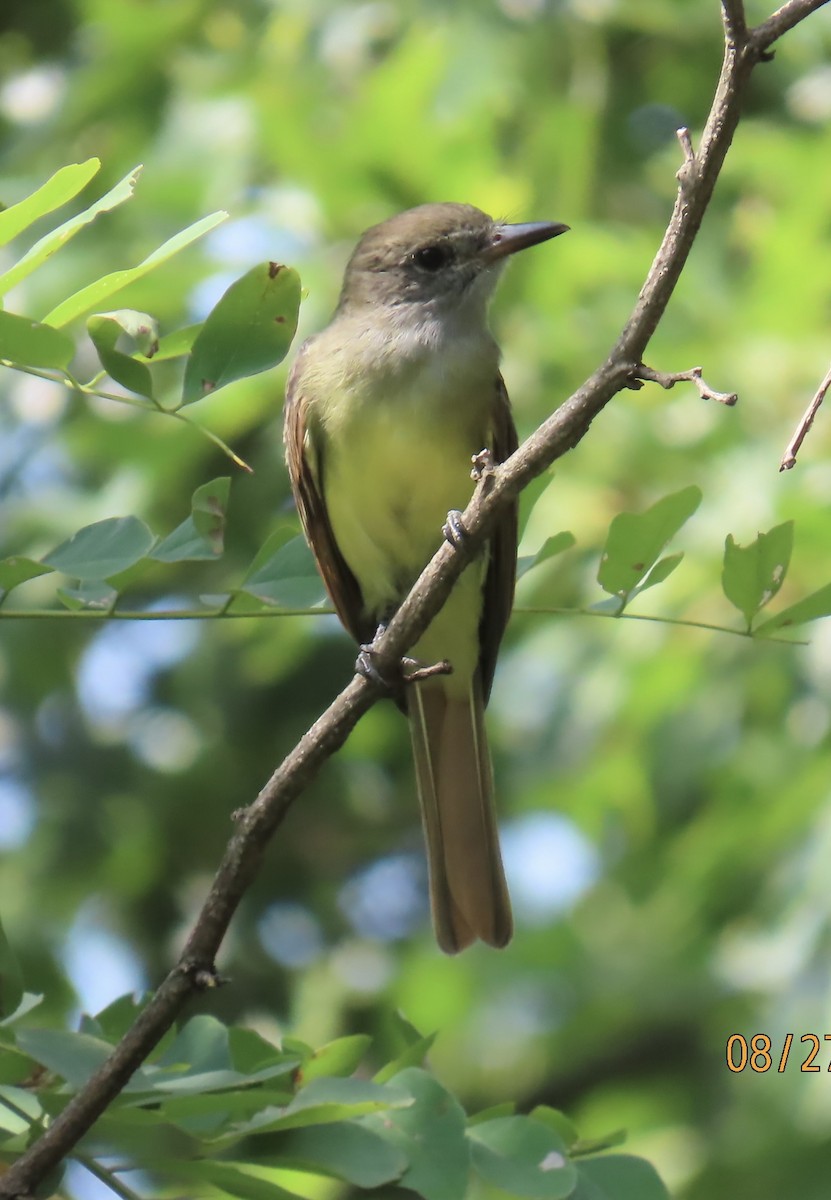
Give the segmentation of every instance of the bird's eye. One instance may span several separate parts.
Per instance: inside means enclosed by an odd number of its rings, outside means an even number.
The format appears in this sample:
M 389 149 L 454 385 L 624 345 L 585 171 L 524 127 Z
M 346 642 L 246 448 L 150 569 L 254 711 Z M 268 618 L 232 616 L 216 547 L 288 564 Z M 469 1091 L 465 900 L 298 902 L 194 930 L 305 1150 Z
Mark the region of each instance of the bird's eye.
M 414 252 L 411 259 L 418 268 L 430 272 L 434 272 L 439 270 L 451 261 L 452 255 L 448 248 L 440 245 L 428 245 Z

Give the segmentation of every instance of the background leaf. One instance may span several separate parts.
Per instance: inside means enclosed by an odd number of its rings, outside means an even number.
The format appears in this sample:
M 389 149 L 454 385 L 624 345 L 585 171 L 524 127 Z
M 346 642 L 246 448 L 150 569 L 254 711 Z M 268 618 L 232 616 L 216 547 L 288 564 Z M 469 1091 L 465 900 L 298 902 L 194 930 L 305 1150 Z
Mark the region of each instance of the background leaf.
M 724 592 L 730 602 L 744 614 L 749 629 L 756 613 L 774 597 L 781 587 L 789 566 L 793 541 L 793 521 L 788 521 L 764 533 L 759 533 L 755 541 L 746 547 L 736 544 L 731 534 L 727 536 L 725 545 L 722 582 Z
M 80 231 L 102 213 L 110 211 L 130 199 L 142 168 L 136 166 L 122 180 L 86 209 L 39 239 L 21 259 L 0 276 L 0 295 L 4 295 L 44 263 Z M 53 319 L 51 314 L 43 319 L 44 323 L 59 326 L 62 322 Z
M 221 556 L 224 549 L 224 539 L 227 506 L 231 482 L 229 477 L 220 477 L 194 490 L 191 502 L 191 515 L 170 534 L 155 545 L 150 556 L 155 560 L 169 563 L 190 560 L 212 560 Z
M 575 537 L 568 531 L 562 531 L 557 534 L 547 538 L 536 554 L 528 556 L 520 556 L 517 563 L 517 579 L 521 578 L 534 568 L 544 562 L 572 547 L 575 543 Z
M 74 355 L 75 347 L 73 340 L 55 328 L 16 314 L 0 311 L 0 358 L 26 366 L 61 370 L 66 367 Z
M 304 538 L 297 536 L 286 542 L 279 533 L 278 538 L 279 544 L 276 550 L 258 561 L 256 568 L 243 581 L 242 587 L 245 592 L 271 605 L 289 609 L 305 609 L 318 606 L 325 601 L 325 591 L 316 567 L 313 556 Z
M 74 578 L 86 581 L 96 581 L 110 578 L 138 562 L 148 554 L 155 540 L 147 526 L 135 516 L 119 518 L 109 518 L 81 529 L 42 558 L 44 564 Z
M 408 1166 L 408 1156 L 398 1147 L 364 1127 L 351 1122 L 334 1125 L 314 1126 L 292 1131 L 283 1137 L 280 1144 L 281 1156 L 287 1165 L 296 1169 L 310 1169 L 335 1177 L 360 1188 L 375 1188 L 400 1178 Z
M 402 1096 L 410 1096 L 415 1103 L 379 1116 L 365 1117 L 363 1124 L 397 1148 L 409 1159 L 409 1166 L 400 1179 L 400 1186 L 413 1190 L 427 1200 L 461 1200 L 466 1193 L 470 1160 L 470 1152 L 465 1136 L 464 1112 L 457 1100 L 427 1073 L 415 1068 L 409 1068 L 396 1077 L 391 1084 Z
M 486 1182 L 516 1196 L 530 1197 L 534 1200 L 563 1200 L 573 1193 L 577 1178 L 575 1167 L 566 1159 L 566 1146 L 559 1134 L 551 1126 L 523 1116 L 509 1116 L 474 1125 L 469 1131 L 474 1169 Z
M 18 1009 L 24 994 L 24 984 L 22 971 L 17 957 L 7 937 L 1 921 L 0 923 L 0 1017 L 8 1017 Z
M 100 159 L 91 158 L 82 163 L 63 166 L 30 195 L 0 212 L 0 246 L 6 245 L 36 221 L 66 203 L 81 191 L 100 170 Z
M 701 501 L 701 490 L 696 486 L 689 486 L 660 500 L 642 513 L 620 513 L 612 521 L 602 555 L 597 579 L 605 591 L 620 598 L 624 605 L 653 565 L 666 544 L 697 509 Z
M 285 357 L 296 330 L 300 298 L 299 277 L 294 269 L 267 261 L 253 268 L 231 285 L 208 316 L 194 343 L 186 366 L 182 404 L 189 404 L 241 378 L 269 369 Z
M 151 373 L 145 364 L 116 348 L 117 342 L 123 333 L 133 342 L 136 349 L 145 354 L 158 344 L 158 327 L 155 319 L 144 313 L 125 309 L 107 313 L 99 313 L 87 318 L 87 330 L 103 367 L 113 380 L 132 391 L 149 398 L 153 396 L 153 386 Z
M 0 561 L 0 602 L 14 589 L 22 583 L 50 572 L 50 567 L 23 556 L 13 556 Z
M 758 625 L 754 631 L 755 635 L 760 636 L 785 628 L 802 624 L 831 615 L 831 583 L 785 609 Z
M 580 1160 L 577 1165 L 578 1185 L 572 1195 L 574 1200 L 669 1200 L 669 1194 L 652 1166 L 644 1160 L 626 1155 L 607 1155 L 595 1158 Z
M 62 327 L 90 310 L 94 309 L 126 286 L 139 280 L 227 219 L 227 212 L 220 211 L 202 218 L 170 238 L 134 267 L 111 272 L 76 292 L 51 310 L 44 320 L 58 327 Z

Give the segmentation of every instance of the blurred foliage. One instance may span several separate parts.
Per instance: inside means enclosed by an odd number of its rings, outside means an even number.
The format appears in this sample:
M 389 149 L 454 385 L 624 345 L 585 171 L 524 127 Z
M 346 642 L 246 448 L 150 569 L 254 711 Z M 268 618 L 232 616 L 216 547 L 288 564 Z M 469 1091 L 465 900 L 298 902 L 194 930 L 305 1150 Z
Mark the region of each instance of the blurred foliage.
M 396 1055 L 394 1009 L 439 1036 L 429 1055 L 434 1074 L 473 1112 L 504 1100 L 565 1109 L 588 1138 L 625 1126 L 628 1149 L 651 1160 L 679 1200 L 825 1199 L 831 1162 L 826 1046 L 816 1074 L 799 1071 L 807 1050 L 777 1069 L 786 1034 L 831 1033 L 831 904 L 826 865 L 831 838 L 831 631 L 821 622 L 801 648 L 648 623 L 517 614 L 508 633 L 489 719 L 518 932 L 509 950 L 442 959 L 431 941 L 406 728 L 391 705 L 377 705 L 284 824 L 226 944 L 220 967 L 234 982 L 204 999 L 206 1013 L 316 1045 L 347 1035 L 370 1034 L 380 1064 Z M 0 13 L 0 171 L 4 204 L 18 202 L 64 164 L 100 156 L 102 173 L 78 198 L 78 213 L 143 161 L 136 201 L 105 213 L 5 297 L 8 311 L 40 315 L 105 273 L 135 265 L 184 226 L 221 207 L 232 219 L 125 289 L 117 303 L 158 318 L 161 336 L 203 319 L 233 281 L 263 259 L 291 263 L 304 279 L 301 335 L 326 322 L 350 245 L 367 224 L 423 200 L 464 200 L 509 218 L 567 220 L 569 237 L 515 265 L 502 284 L 492 315 L 521 432 L 527 433 L 605 357 L 649 266 L 674 196 L 678 124 L 700 131 L 720 63 L 720 27 L 715 0 L 525 0 L 343 4 L 328 0 L 49 0 L 34 7 L 17 0 Z M 0 912 L 28 990 L 45 993 L 41 1020 L 60 1025 L 160 979 L 181 941 L 230 829 L 229 813 L 252 798 L 284 753 L 348 678 L 355 652 L 331 616 L 171 625 L 26 621 L 0 624 Z M 699 400 L 692 385 L 620 395 L 537 495 L 521 552 L 532 556 L 559 529 L 577 537 L 522 580 L 523 607 L 575 607 L 588 592 L 611 518 L 695 485 L 704 501 L 671 543 L 685 558 L 633 611 L 722 622 L 721 551 L 729 534 L 737 551 L 793 520 L 793 555 L 777 604 L 790 605 L 828 582 L 828 416 L 822 412 L 793 472 L 777 474 L 782 449 L 829 361 L 831 138 L 831 10 L 827 6 L 786 37 L 754 78 L 743 121 L 688 268 L 650 350 L 649 365 L 672 372 L 700 363 L 711 385 L 740 394 L 735 411 Z M 4 371 L 0 476 L 4 553 L 40 558 L 85 525 L 135 513 L 155 532 L 178 528 L 198 487 L 228 473 L 227 457 L 179 422 Z M 241 578 L 276 527 L 274 551 L 295 531 L 279 436 L 281 371 L 241 381 L 189 410 L 255 468 L 233 478 L 223 562 L 152 563 L 124 580 L 132 606 L 178 607 Z M 728 1071 L 727 1038 L 771 1036 L 772 1069 Z M 48 575 L 18 589 L 34 607 L 53 595 Z M 92 343 L 81 340 L 81 366 L 98 369 Z
M 196 1194 L 252 1200 L 288 1200 L 331 1192 L 333 1180 L 364 1190 L 395 1183 L 429 1200 L 464 1200 L 470 1178 L 532 1200 L 666 1200 L 669 1196 L 650 1164 L 633 1156 L 600 1154 L 621 1142 L 619 1133 L 590 1143 L 580 1138 L 567 1117 L 545 1105 L 519 1116 L 510 1102 L 469 1117 L 454 1096 L 419 1065 L 435 1039 L 422 1037 L 402 1018 L 396 1022 L 401 1052 L 369 1080 L 357 1073 L 373 1039 L 362 1034 L 338 1038 L 315 1051 L 300 1040 L 286 1037 L 279 1048 L 251 1029 L 231 1027 L 204 1013 L 167 1033 L 74 1153 L 73 1160 L 126 1200 L 137 1195 L 124 1177 L 141 1173 L 143 1194 L 152 1180 L 165 1187 L 182 1186 Z M 85 1017 L 78 1032 L 21 1027 L 15 1036 L 7 1019 L 0 1028 L 2 1086 L 0 1090 L 0 1134 L 3 1156 L 12 1162 L 41 1124 L 65 1105 L 67 1092 L 82 1086 L 142 1012 L 142 1004 L 124 996 L 95 1017 Z M 25 1017 L 37 999 L 27 995 L 19 1011 Z M 23 1081 L 36 1077 L 39 1085 L 34 1090 Z

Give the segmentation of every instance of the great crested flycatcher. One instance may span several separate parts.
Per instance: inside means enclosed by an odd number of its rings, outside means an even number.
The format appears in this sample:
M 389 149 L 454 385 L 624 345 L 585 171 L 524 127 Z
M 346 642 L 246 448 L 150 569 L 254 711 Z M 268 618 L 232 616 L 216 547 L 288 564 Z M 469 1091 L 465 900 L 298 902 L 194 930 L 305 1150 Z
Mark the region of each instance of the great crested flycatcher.
M 473 206 L 445 202 L 413 208 L 367 230 L 349 260 L 337 309 L 330 326 L 303 344 L 288 381 L 285 414 L 285 440 L 288 469 L 302 522 L 329 595 L 344 625 L 360 644 L 371 641 L 378 624 L 387 620 L 439 546 L 447 511 L 464 509 L 472 496 L 471 458 L 486 447 L 498 463 L 513 453 L 518 443 L 499 363 L 499 349 L 487 325 L 487 305 L 507 256 L 567 231 L 560 223 L 501 224 Z M 491 767 L 483 716 L 491 686 L 498 647 L 511 610 L 515 579 L 517 514 L 515 505 L 503 514 L 484 551 L 462 574 L 445 605 L 411 651 L 424 664 L 449 659 L 453 673 L 402 685 L 396 699 L 409 718 L 429 867 L 431 904 L 437 941 L 448 954 L 458 952 L 477 938 L 499 948 L 511 940 L 512 918 L 498 842 Z

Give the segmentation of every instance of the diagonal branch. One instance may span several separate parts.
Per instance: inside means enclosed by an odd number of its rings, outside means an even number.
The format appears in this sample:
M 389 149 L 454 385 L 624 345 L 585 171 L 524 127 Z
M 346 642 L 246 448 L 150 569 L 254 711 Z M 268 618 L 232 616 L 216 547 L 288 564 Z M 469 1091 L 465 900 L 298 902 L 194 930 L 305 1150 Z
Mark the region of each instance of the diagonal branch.
M 757 51 L 764 52 L 777 40 L 828 1 L 826 0 L 790 0 L 778 9 L 766 20 L 752 30 L 750 36 Z
M 484 542 L 503 507 L 540 473 L 580 441 L 604 406 L 630 381 L 665 310 L 689 254 L 738 123 L 742 97 L 753 68 L 776 39 L 822 5 L 825 0 L 791 0 L 762 24 L 742 37 L 743 10 L 737 0 L 723 0 L 726 28 L 724 63 L 697 156 L 690 150 L 680 176 L 678 193 L 668 227 L 628 321 L 605 363 L 503 464 L 485 477 L 462 518 L 468 536 L 461 551 L 445 543 L 432 559 L 372 650 L 380 675 L 395 666 L 440 609 L 467 562 Z M 366 679 L 356 676 L 280 765 L 253 804 L 242 813 L 204 905 L 180 959 L 121 1042 L 35 1144 L 0 1178 L 0 1197 L 22 1199 L 71 1151 L 128 1081 L 195 992 L 213 982 L 213 960 L 243 894 L 256 873 L 267 842 L 290 806 L 379 696 L 379 690 Z

